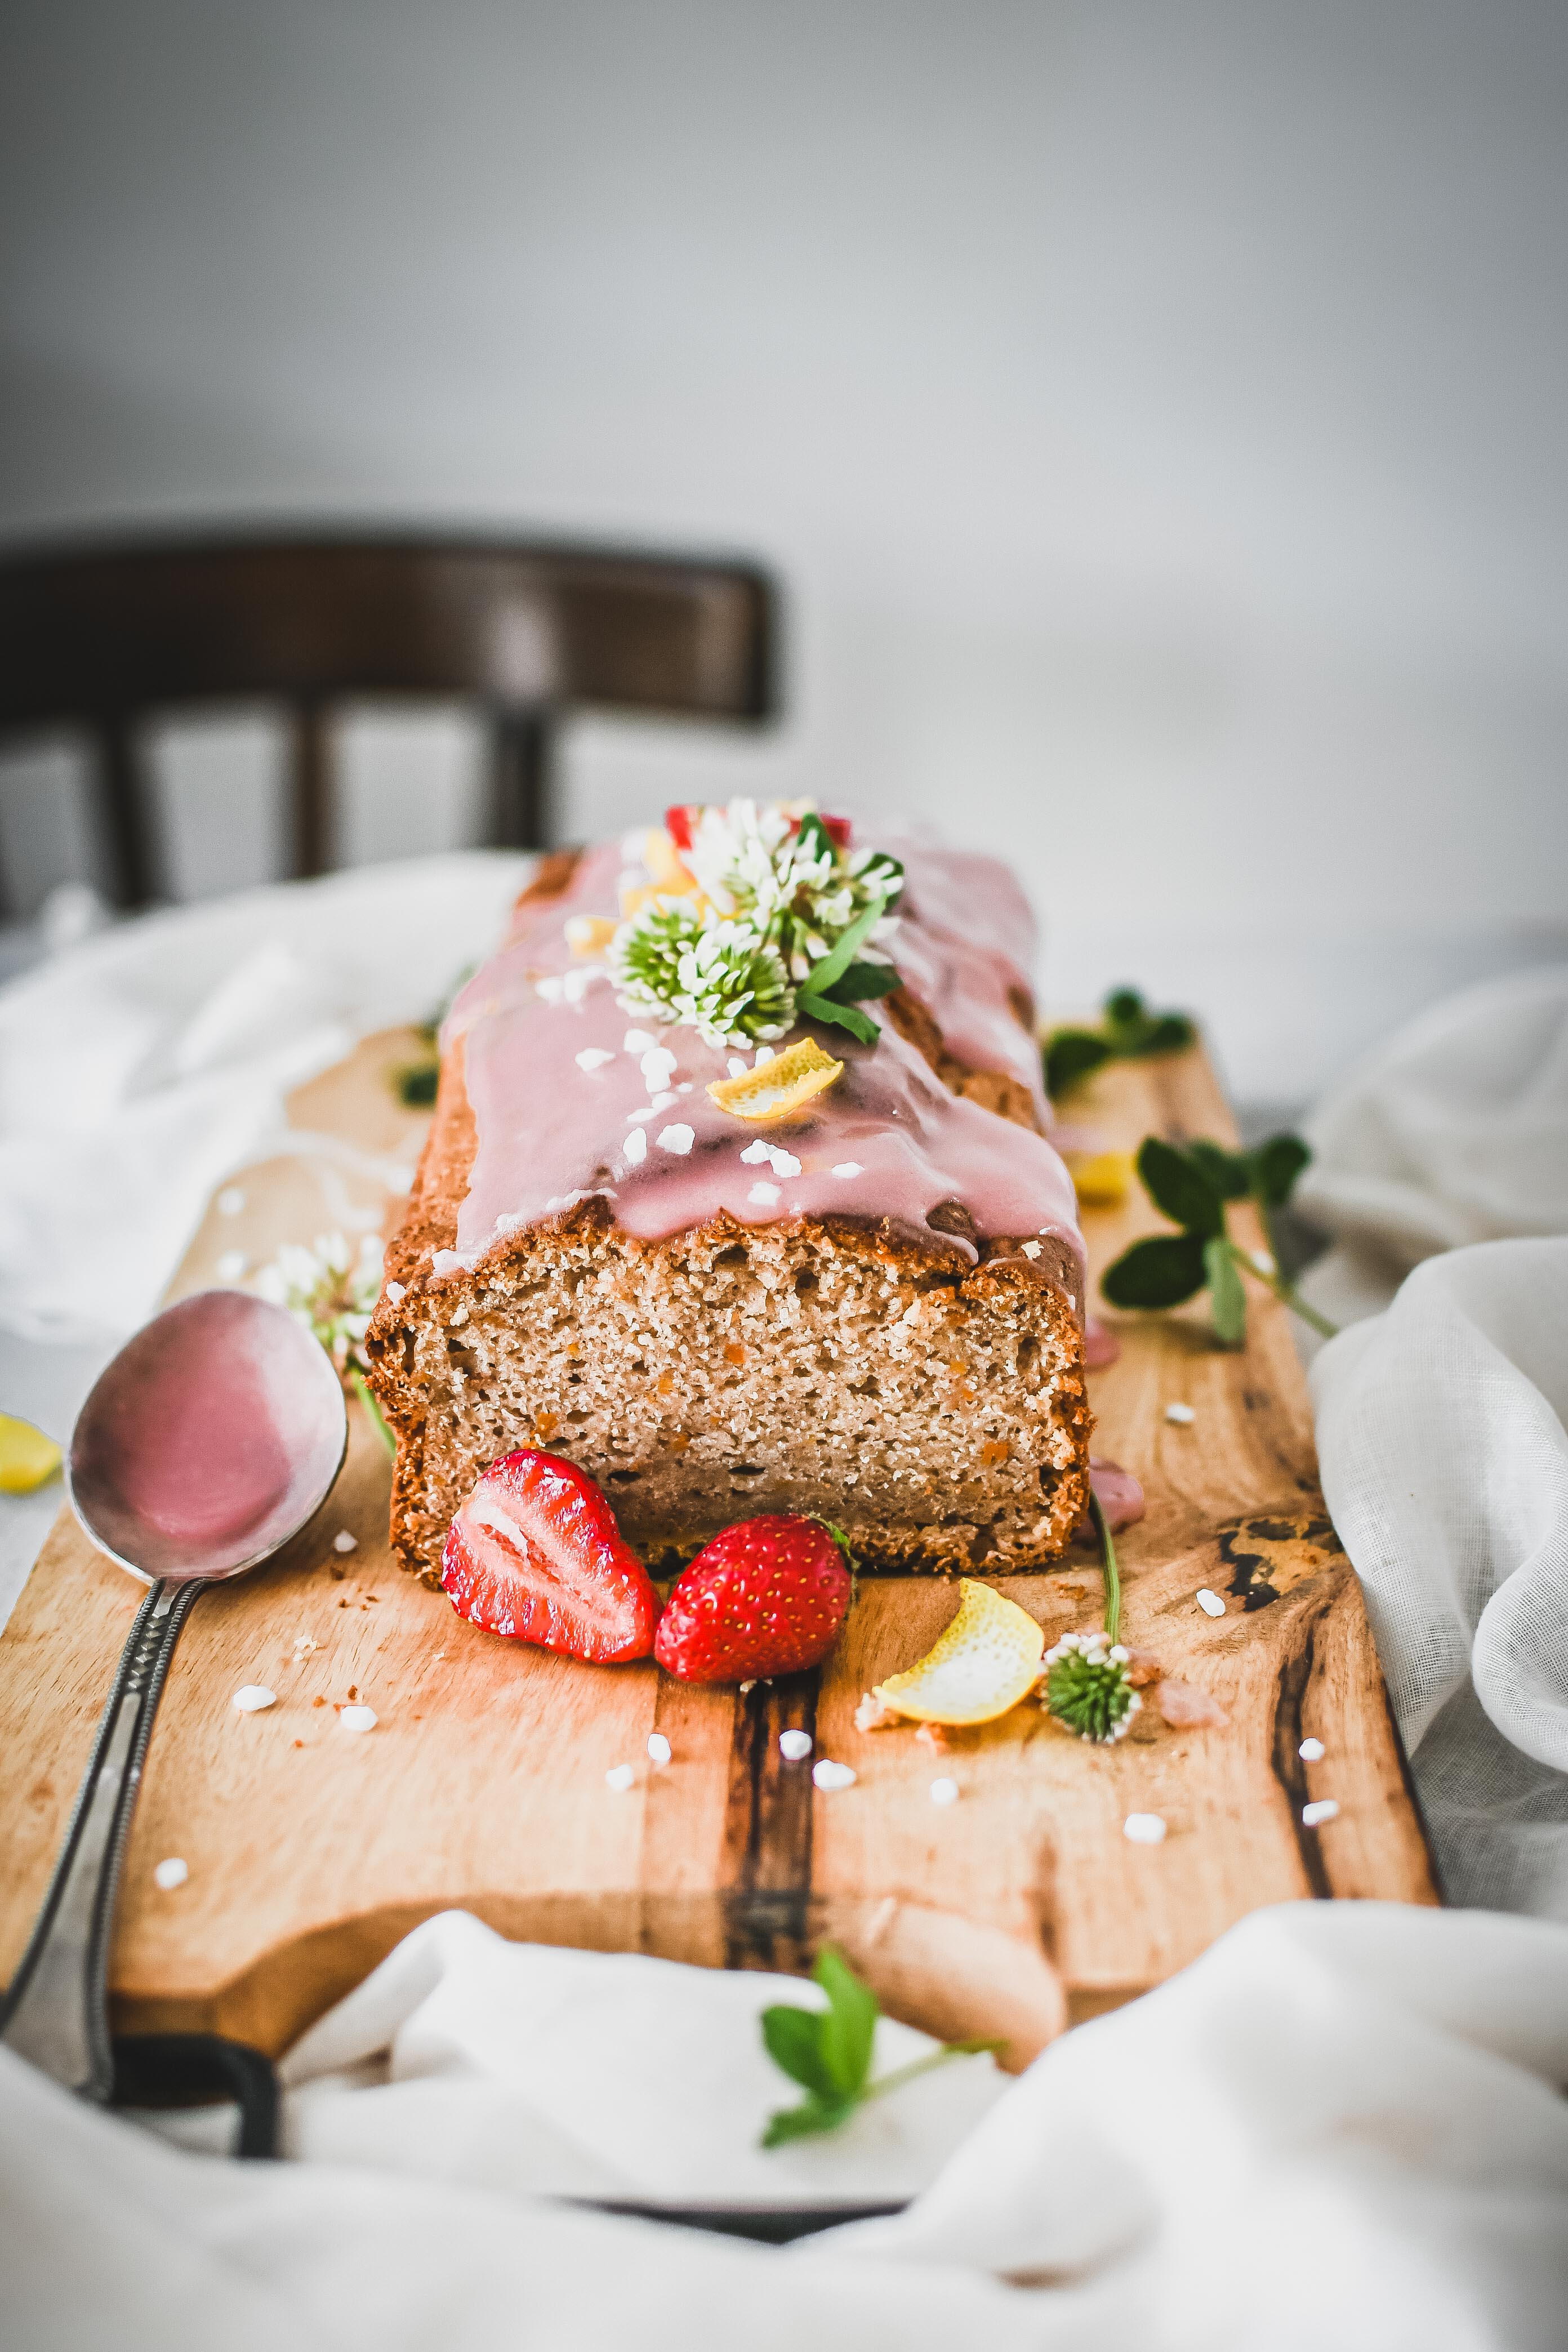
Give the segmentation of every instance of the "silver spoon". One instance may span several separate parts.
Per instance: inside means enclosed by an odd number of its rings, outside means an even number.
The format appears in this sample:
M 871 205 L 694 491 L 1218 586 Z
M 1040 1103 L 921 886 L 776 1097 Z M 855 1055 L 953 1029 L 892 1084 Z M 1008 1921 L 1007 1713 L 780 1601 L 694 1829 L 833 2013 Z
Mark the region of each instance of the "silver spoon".
M 82 2097 L 107 2103 L 114 2088 L 106 1982 L 118 1877 L 153 1724 L 176 1639 L 203 1586 L 261 1565 L 305 1526 L 331 1493 L 346 1452 L 347 1424 L 342 1388 L 328 1356 L 309 1331 L 284 1309 L 240 1291 L 213 1290 L 195 1295 L 158 1315 L 113 1358 L 89 1395 L 73 1431 L 66 1471 L 68 1496 L 81 1527 L 98 1548 L 151 1585 L 124 1650 L 58 1864 L 31 1938 L 0 2009 L 0 2039 Z

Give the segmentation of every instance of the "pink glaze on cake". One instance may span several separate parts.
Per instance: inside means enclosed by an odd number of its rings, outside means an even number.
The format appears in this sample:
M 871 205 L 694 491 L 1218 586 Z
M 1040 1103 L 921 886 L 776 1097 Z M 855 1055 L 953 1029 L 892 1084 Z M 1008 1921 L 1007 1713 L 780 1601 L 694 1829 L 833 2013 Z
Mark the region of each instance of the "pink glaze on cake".
M 1145 1516 L 1145 1494 L 1137 1476 L 1109 1458 L 1090 1457 L 1090 1485 L 1112 1532 L 1133 1524 Z M 1082 1527 L 1088 1530 L 1093 1523 L 1086 1517 Z
M 887 1022 L 874 1048 L 835 1030 L 819 1033 L 846 1072 L 797 1118 L 763 1127 L 738 1119 L 710 1101 L 707 1084 L 730 1075 L 730 1057 L 685 1026 L 663 1028 L 621 1010 L 604 968 L 572 956 L 563 926 L 574 915 L 616 916 L 621 855 L 613 845 L 583 856 L 564 894 L 524 907 L 506 944 L 458 995 L 443 1034 L 444 1048 L 460 1040 L 478 1143 L 454 1250 L 436 1254 L 436 1274 L 468 1268 L 513 1229 L 551 1222 L 592 1195 L 605 1197 L 621 1229 L 649 1241 L 702 1225 L 721 1210 L 748 1225 L 837 1214 L 896 1223 L 973 1259 L 977 1254 L 963 1237 L 930 1231 L 930 1212 L 957 1200 L 985 1237 L 1060 1236 L 1083 1259 L 1071 1180 L 1045 1139 L 948 1092 L 919 1053 Z M 1038 1057 L 1006 1003 L 1008 985 L 1028 983 L 1011 950 L 1027 947 L 1028 908 L 1003 866 L 920 847 L 910 852 L 910 905 L 889 951 L 931 1009 L 953 1051 L 974 1065 L 1027 1076 L 1039 1100 Z M 625 1046 L 628 1030 L 643 1030 L 677 1060 L 657 1089 L 644 1076 L 641 1051 Z M 760 1141 L 800 1162 L 797 1170 L 741 1157 Z M 638 1121 L 655 1092 L 676 1098 Z M 636 1136 L 646 1138 L 640 1161 L 626 1148 Z

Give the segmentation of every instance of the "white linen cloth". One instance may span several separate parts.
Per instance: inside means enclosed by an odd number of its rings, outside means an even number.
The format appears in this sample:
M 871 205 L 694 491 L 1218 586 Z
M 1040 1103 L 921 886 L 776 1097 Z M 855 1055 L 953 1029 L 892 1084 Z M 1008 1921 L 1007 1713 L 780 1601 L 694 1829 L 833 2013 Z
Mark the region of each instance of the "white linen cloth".
M 374 1029 L 427 1018 L 445 1002 L 460 972 L 489 951 L 531 861 L 516 854 L 472 852 L 345 873 L 147 917 L 94 938 L 0 990 L 0 1325 L 29 1337 L 60 1339 L 131 1332 L 153 1311 L 215 1186 L 233 1170 L 279 1147 L 284 1139 L 283 1097 Z
M 1568 1234 L 1568 966 L 1555 964 L 1490 982 L 1447 998 L 1399 1032 L 1324 1098 L 1304 1124 L 1315 1157 L 1296 1190 L 1296 1206 L 1333 1235 L 1336 1245 L 1301 1281 L 1304 1296 L 1340 1325 L 1382 1309 L 1412 1267 L 1435 1253 L 1491 1239 Z M 1315 1353 L 1315 1341 L 1303 1325 L 1303 1354 Z
M 1560 2352 L 1568 2285 L 1568 1929 L 1532 1921 L 1375 1905 L 1296 1905 L 1256 1914 L 1159 1991 L 1064 2037 L 1004 2093 L 908 2212 L 776 2252 L 547 2205 L 529 2190 L 579 2188 L 602 2167 L 640 2179 L 666 2156 L 681 2182 L 752 2174 L 756 2125 L 775 2095 L 759 2074 L 753 2011 L 777 1984 L 643 1961 L 506 1948 L 471 1920 L 430 1921 L 293 2054 L 290 2126 L 316 2160 L 260 2167 L 211 2162 L 85 2108 L 0 2051 L 0 2256 L 8 2352 L 275 2352 L 279 2345 L 382 2352 L 900 2352 L 924 2343 L 1041 2352 Z M 388 2051 L 384 2086 L 352 2090 L 320 2075 L 373 2047 Z M 902 2092 L 888 2100 L 881 2128 L 896 2133 Z
M 1381 1661 L 1449 1901 L 1568 1917 L 1568 1239 L 1495 1241 L 1432 1258 L 1413 1271 L 1384 1315 L 1352 1326 L 1322 1349 L 1312 1368 L 1319 1456 L 1327 1506 L 1363 1583 Z

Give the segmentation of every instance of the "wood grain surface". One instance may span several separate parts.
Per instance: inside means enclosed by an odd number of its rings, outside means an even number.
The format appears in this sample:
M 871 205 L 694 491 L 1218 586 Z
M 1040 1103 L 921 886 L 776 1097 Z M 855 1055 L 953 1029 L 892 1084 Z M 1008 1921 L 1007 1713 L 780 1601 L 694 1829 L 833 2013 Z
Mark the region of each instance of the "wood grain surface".
M 1060 2028 L 1160 1982 L 1252 1908 L 1293 1897 L 1437 1899 L 1355 1579 L 1321 1509 L 1307 1400 L 1284 1309 L 1256 1290 L 1244 1353 L 1216 1349 L 1199 1307 L 1163 1319 L 1117 1318 L 1121 1360 L 1091 1377 L 1097 1451 L 1138 1473 L 1149 1512 L 1121 1537 L 1126 1639 L 1223 1703 L 1226 1728 L 1172 1729 L 1149 1704 L 1119 1748 L 1089 1748 L 1030 1705 L 936 1751 L 910 1727 L 863 1735 L 852 1724 L 860 1693 L 925 1649 L 956 1605 L 953 1584 L 939 1576 L 868 1579 L 838 1648 L 821 1671 L 737 1692 L 681 1686 L 649 1664 L 596 1668 L 484 1635 L 398 1569 L 385 1547 L 388 1461 L 356 1407 L 347 1468 L 321 1516 L 274 1564 L 200 1598 L 171 1671 L 128 1854 L 111 1977 L 119 2031 L 214 2030 L 278 2052 L 426 1916 L 463 1905 L 510 1936 L 737 1966 L 801 1969 L 832 1937 L 868 1972 L 891 2011 L 942 2033 L 1001 2033 L 1019 2066 Z M 15 1967 L 46 1881 L 140 1586 L 93 1551 L 63 1512 L 0 1643 L 0 1974 Z M 248 1171 L 195 1236 L 175 1291 L 209 1284 L 224 1250 L 260 1262 L 282 1241 L 379 1226 L 419 1142 L 420 1121 L 398 1105 L 388 1076 L 417 1047 L 403 1032 L 374 1039 L 291 1103 L 304 1152 Z M 1073 1116 L 1128 1149 L 1145 1134 L 1231 1136 L 1229 1116 L 1202 1054 L 1109 1071 L 1075 1100 Z M 1055 1636 L 1103 1620 L 1097 1553 L 1084 1542 L 1057 1568 L 1000 1580 Z M 1122 1209 L 1085 1213 L 1094 1271 L 1157 1220 L 1137 1192 Z M 858 1773 L 853 1789 L 824 1794 L 777 1747 L 790 1725 Z M 1163 1844 L 1133 1845 L 1121 1825 L 1136 1810 L 1165 1819 Z M 277 1691 L 274 1708 L 240 1716 L 232 1694 L 252 1681 Z M 345 1730 L 338 1710 L 363 1700 L 378 1713 L 373 1733 Z M 161 1893 L 153 1870 L 174 1854 L 190 1865 L 183 1886 Z M 1309 1830 L 1302 1804 L 1333 1797 L 1338 1818 Z M 651 1765 L 646 1741 L 656 1728 L 670 1740 L 671 1762 Z M 931 1801 L 936 1775 L 959 1782 L 957 1805 Z M 1198 1610 L 1200 1586 L 1225 1597 L 1223 1617 Z M 636 1784 L 618 1795 L 605 1774 L 625 1761 Z M 1165 1422 L 1173 1401 L 1194 1408 L 1188 1426 Z

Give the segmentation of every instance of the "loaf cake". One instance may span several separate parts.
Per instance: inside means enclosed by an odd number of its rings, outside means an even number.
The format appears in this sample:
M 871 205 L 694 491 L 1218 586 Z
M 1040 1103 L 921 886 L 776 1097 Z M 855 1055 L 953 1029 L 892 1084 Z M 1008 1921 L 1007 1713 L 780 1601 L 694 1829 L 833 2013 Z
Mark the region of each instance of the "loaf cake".
M 654 1569 L 671 1570 L 729 1522 L 763 1512 L 813 1514 L 839 1527 L 868 1566 L 1004 1571 L 1056 1557 L 1087 1508 L 1089 1419 L 1083 1371 L 1084 1257 L 1070 1179 L 1051 1143 L 1028 986 L 1033 922 L 1016 883 L 993 860 L 910 843 L 851 844 L 847 827 L 801 804 L 672 810 L 663 831 L 542 861 L 501 948 L 460 992 L 446 1023 L 434 1122 L 364 1344 L 374 1388 L 397 1442 L 391 1533 L 404 1564 L 434 1583 L 451 1516 L 488 1464 L 517 1445 L 548 1446 L 602 1483 L 626 1539 Z

